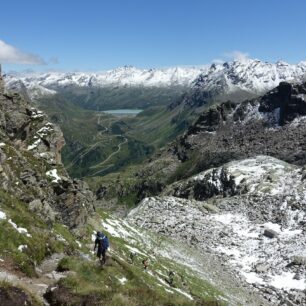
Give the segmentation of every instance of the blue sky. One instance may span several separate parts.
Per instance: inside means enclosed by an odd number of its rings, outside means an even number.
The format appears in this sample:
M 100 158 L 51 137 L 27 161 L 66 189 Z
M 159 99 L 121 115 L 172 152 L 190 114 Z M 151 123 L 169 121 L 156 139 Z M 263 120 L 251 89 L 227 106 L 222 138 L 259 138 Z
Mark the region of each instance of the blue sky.
M 26 62 L 30 64 L 4 64 L 5 70 L 21 70 L 25 69 L 46 70 L 102 70 L 124 65 L 133 65 L 139 67 L 164 67 L 182 65 L 200 65 L 210 63 L 216 59 L 230 59 L 233 51 L 249 54 L 250 57 L 274 62 L 280 59 L 293 63 L 306 59 L 306 1 L 302 0 L 193 0 L 99 0 L 75 1 L 69 0 L 57 1 L 21 0 L 17 1 L 2 1 L 0 23 L 0 62 Z M 17 48 L 11 52 L 18 52 L 7 60 L 7 53 L 12 51 L 7 46 Z M 1 45 L 4 49 L 1 56 Z M 23 60 L 17 59 L 20 55 Z

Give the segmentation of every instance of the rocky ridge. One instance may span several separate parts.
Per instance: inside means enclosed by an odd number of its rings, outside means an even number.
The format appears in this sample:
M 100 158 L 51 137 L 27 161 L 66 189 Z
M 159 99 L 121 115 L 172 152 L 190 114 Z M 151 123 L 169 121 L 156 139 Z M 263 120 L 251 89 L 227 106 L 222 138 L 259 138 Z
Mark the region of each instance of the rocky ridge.
M 294 82 L 301 82 L 305 80 L 306 68 L 305 62 L 294 65 L 281 61 L 274 63 L 269 63 L 254 59 L 239 60 L 241 61 L 225 62 L 222 64 L 212 64 L 211 66 L 187 67 L 175 67 L 160 69 L 140 69 L 130 66 L 121 67 L 111 70 L 93 73 L 89 72 L 76 72 L 72 73 L 58 72 L 40 73 L 10 74 L 6 75 L 5 80 L 8 89 L 24 92 L 25 87 L 31 99 L 36 99 L 41 97 L 55 94 L 60 91 L 69 88 L 102 88 L 106 86 L 133 87 L 133 86 L 156 87 L 160 87 L 183 86 L 192 89 L 183 98 L 172 104 L 170 108 L 176 107 L 179 105 L 184 105 L 184 107 L 199 107 L 213 99 L 223 101 L 227 98 L 243 99 L 250 97 L 258 96 L 277 86 L 281 81 Z
M 64 144 L 64 139 L 62 133 L 57 126 L 49 122 L 45 114 L 34 108 L 18 94 L 8 94 L 1 91 L 0 98 L 0 187 L 6 192 L 14 195 L 22 201 L 28 204 L 30 210 L 41 216 L 48 222 L 52 222 L 56 221 L 61 222 L 72 228 L 76 228 L 84 224 L 87 218 L 94 210 L 93 204 L 94 198 L 85 183 L 77 180 L 73 180 L 69 177 L 61 163 L 61 158 L 60 151 Z
M 302 165 L 306 163 L 305 146 L 306 141 L 305 126 L 305 105 L 306 84 L 294 85 L 285 82 L 261 97 L 239 103 L 234 103 L 229 101 L 208 109 L 202 113 L 196 121 L 180 139 L 169 150 L 184 162 L 195 158 L 192 170 L 198 172 L 213 166 L 218 166 L 230 161 L 262 154 L 269 155 L 294 164 Z
M 296 65 L 291 65 L 285 62 L 279 61 L 275 64 L 253 59 L 239 60 L 241 61 L 226 62 L 222 64 L 212 64 L 208 71 L 204 72 L 197 77 L 194 81 L 190 91 L 177 101 L 170 106 L 171 109 L 178 107 L 188 108 L 200 108 L 208 103 L 215 102 L 222 102 L 229 100 L 240 102 L 248 98 L 252 98 L 257 97 L 278 86 L 280 82 L 300 83 L 306 80 L 306 62 L 301 62 Z
M 7 88 L 13 90 L 19 91 L 23 85 L 27 90 L 31 98 L 35 99 L 43 96 L 56 94 L 58 91 L 69 88 L 77 88 L 81 87 L 86 88 L 102 88 L 106 86 L 135 86 L 156 87 L 179 86 L 190 86 L 191 82 L 201 73 L 207 70 L 206 67 L 177 67 L 161 69 L 140 69 L 130 66 L 125 66 L 110 70 L 96 73 L 86 72 L 65 73 L 61 72 L 22 74 L 8 74 L 5 79 Z

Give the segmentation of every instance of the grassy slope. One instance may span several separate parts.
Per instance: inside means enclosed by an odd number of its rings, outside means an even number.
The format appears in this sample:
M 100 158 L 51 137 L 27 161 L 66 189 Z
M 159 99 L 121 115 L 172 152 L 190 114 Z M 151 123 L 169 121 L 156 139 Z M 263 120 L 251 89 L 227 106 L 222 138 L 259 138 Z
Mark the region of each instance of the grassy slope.
M 73 252 L 77 247 L 75 240 L 71 238 L 72 236 L 63 225 L 58 224 L 52 225 L 47 224 L 28 210 L 25 203 L 21 202 L 11 195 L 0 189 L 0 210 L 6 214 L 6 219 L 0 220 L 0 258 L 11 261 L 15 269 L 19 270 L 29 276 L 36 276 L 35 266 L 43 261 L 44 258 L 58 252 L 64 252 L 68 250 Z M 12 225 L 10 221 L 16 224 L 20 228 L 24 228 L 28 231 L 28 235 L 21 233 Z M 28 246 L 21 251 L 17 248 L 22 245 Z M 61 237 L 66 238 L 65 243 Z
M 93 110 L 104 110 L 128 108 L 133 108 L 146 109 L 153 106 L 161 106 L 168 105 L 175 101 L 187 88 L 179 86 L 175 87 L 146 87 L 138 86 L 140 87 L 131 86 L 118 87 L 108 86 L 110 87 L 96 88 L 69 88 L 66 90 L 61 90 L 59 94 L 55 97 L 59 96 L 72 103 L 77 106 L 79 106 L 84 109 Z
M 93 254 L 89 253 L 85 248 L 82 256 L 66 257 L 59 264 L 60 269 L 74 272 L 60 281 L 58 293 L 63 289 L 69 293 L 71 300 L 77 303 L 83 298 L 90 296 L 92 300 L 97 299 L 103 301 L 103 305 L 177 305 L 223 305 L 224 295 L 206 281 L 200 278 L 198 274 L 185 266 L 159 254 L 159 250 L 163 250 L 163 244 L 171 244 L 172 248 L 178 251 L 176 244 L 164 238 L 159 238 L 152 234 L 134 228 L 127 223 L 102 213 L 101 217 L 94 219 L 88 229 L 88 237 L 81 241 L 84 246 L 93 247 L 88 243 L 88 239 L 92 234 L 93 230 L 101 229 L 110 237 L 111 245 L 108 262 L 104 268 L 100 267 Z M 173 287 L 167 283 L 169 271 L 175 271 Z M 149 259 L 149 268 L 145 271 L 141 262 L 145 258 Z M 131 251 L 136 252 L 135 259 L 131 262 L 130 255 Z
M 105 305 L 143 305 L 144 300 L 149 305 L 222 305 L 223 295 L 206 281 L 200 279 L 196 272 L 191 270 L 176 262 L 160 255 L 155 250 L 161 249 L 166 240 L 133 228 L 123 221 L 112 218 L 101 212 L 88 225 L 87 234 L 80 239 L 81 245 L 76 244 L 76 239 L 67 228 L 59 224 L 48 225 L 27 210 L 26 204 L 18 201 L 13 196 L 1 191 L 0 210 L 6 214 L 7 218 L 0 221 L 0 258 L 6 262 L 10 261 L 16 271 L 20 271 L 31 277 L 35 277 L 35 266 L 53 253 L 66 252 L 67 256 L 59 263 L 59 269 L 71 271 L 68 277 L 61 280 L 58 286 L 70 299 L 71 305 L 79 305 L 82 299 L 97 300 Z M 92 253 L 92 232 L 101 228 L 110 237 L 111 245 L 110 257 L 104 269 L 100 267 Z M 30 236 L 20 233 L 9 223 L 10 219 L 20 227 L 26 228 Z M 175 271 L 174 287 L 167 284 L 169 270 Z M 149 269 L 145 272 L 141 263 L 144 258 L 149 258 Z M 138 253 L 132 264 L 129 257 L 132 249 Z M 20 245 L 28 245 L 23 251 L 17 250 Z

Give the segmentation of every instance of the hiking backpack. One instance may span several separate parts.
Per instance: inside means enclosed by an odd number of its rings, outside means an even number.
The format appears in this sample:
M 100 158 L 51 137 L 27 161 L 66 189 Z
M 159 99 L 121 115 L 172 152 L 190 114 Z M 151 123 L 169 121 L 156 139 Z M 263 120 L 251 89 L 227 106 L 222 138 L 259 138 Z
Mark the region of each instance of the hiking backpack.
M 107 236 L 104 236 L 103 241 L 102 239 L 102 244 L 104 249 L 108 249 L 109 247 L 109 241 Z

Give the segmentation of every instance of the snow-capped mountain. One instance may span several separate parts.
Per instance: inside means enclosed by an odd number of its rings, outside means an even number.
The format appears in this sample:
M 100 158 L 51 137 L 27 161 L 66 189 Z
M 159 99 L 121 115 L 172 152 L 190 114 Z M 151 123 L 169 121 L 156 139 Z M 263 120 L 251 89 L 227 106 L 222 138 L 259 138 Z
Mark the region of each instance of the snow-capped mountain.
M 279 61 L 274 64 L 251 59 L 246 59 L 240 61 L 226 62 L 222 64 L 212 64 L 208 71 L 201 74 L 194 82 L 194 88 L 200 88 L 207 91 L 219 88 L 226 92 L 232 92 L 238 89 L 248 91 L 257 94 L 263 93 L 275 87 L 282 81 L 291 82 L 302 82 L 306 76 L 306 62 L 301 62 L 295 66 L 282 61 Z
M 280 82 L 302 83 L 306 78 L 306 61 L 296 64 L 290 64 L 280 61 L 273 63 L 269 63 L 254 59 L 245 59 L 239 61 L 227 62 L 220 64 L 212 64 L 208 70 L 202 73 L 195 79 L 189 92 L 180 99 L 170 105 L 170 110 L 177 107 L 190 108 L 200 108 L 210 102 L 223 102 L 229 100 L 238 102 L 259 96 L 278 86 Z
M 160 69 L 140 69 L 130 66 L 121 67 L 111 70 L 100 72 L 59 72 L 37 73 L 8 74 L 5 79 L 7 88 L 17 90 L 20 85 L 20 81 L 24 84 L 30 97 L 35 99 L 41 96 L 51 95 L 63 89 L 67 89 L 77 87 L 82 87 L 99 88 L 107 86 L 134 86 L 157 87 L 182 86 L 191 87 L 198 98 L 199 92 L 203 92 L 208 93 L 202 98 L 215 97 L 224 94 L 231 94 L 238 91 L 257 95 L 262 94 L 275 87 L 282 81 L 293 82 L 300 82 L 306 79 L 306 62 L 301 62 L 298 64 L 289 64 L 282 61 L 275 63 L 270 63 L 252 59 L 239 60 L 241 61 L 226 62 L 222 64 L 213 64 L 209 67 L 207 66 L 191 67 L 176 67 Z
M 190 86 L 199 74 L 206 72 L 208 68 L 206 67 L 177 67 L 161 69 L 140 69 L 130 66 L 126 66 L 115 69 L 102 72 L 90 73 L 92 72 L 75 72 L 71 73 L 57 72 L 42 73 L 8 74 L 5 79 L 7 88 L 10 89 L 18 89 L 18 82 L 21 81 L 28 90 L 31 98 L 35 98 L 46 95 L 54 94 L 59 90 L 71 87 L 93 87 L 116 86 L 148 86 L 155 87 L 178 86 Z

